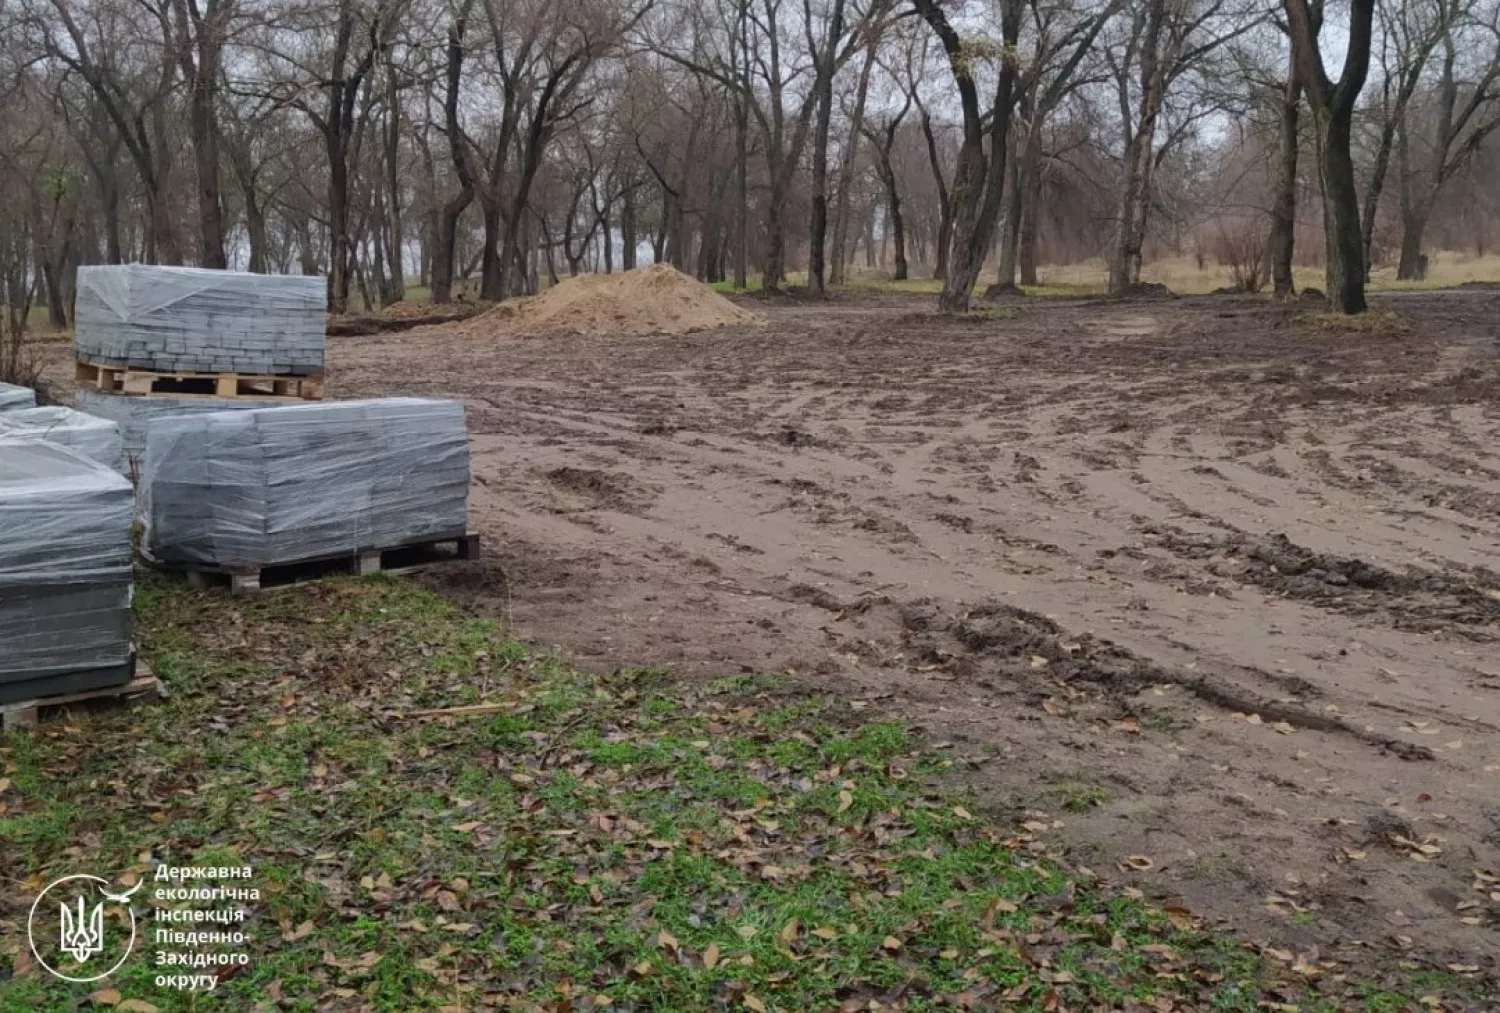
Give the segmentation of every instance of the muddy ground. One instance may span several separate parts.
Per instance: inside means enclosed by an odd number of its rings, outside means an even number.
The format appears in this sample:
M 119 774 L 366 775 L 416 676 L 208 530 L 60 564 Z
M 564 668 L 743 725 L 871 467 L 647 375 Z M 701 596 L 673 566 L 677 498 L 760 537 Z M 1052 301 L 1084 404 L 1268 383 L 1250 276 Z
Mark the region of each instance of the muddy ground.
M 1001 814 L 1043 811 L 1076 862 L 1232 923 L 1240 932 L 1298 953 L 1360 947 L 1375 964 L 1404 958 L 1495 969 L 1500 949 L 1500 800 L 1500 293 L 1480 290 L 1386 298 L 1410 329 L 1332 332 L 1292 319 L 1301 310 L 1234 298 L 1022 304 L 1012 319 L 943 320 L 925 297 L 851 296 L 826 304 L 749 300 L 767 324 L 674 338 L 457 339 L 444 328 L 330 341 L 330 391 L 340 397 L 415 393 L 459 397 L 468 405 L 475 454 L 472 516 L 491 558 L 432 575 L 444 589 L 589 666 L 666 664 L 685 677 L 779 671 L 901 717 L 968 758 L 973 782 Z

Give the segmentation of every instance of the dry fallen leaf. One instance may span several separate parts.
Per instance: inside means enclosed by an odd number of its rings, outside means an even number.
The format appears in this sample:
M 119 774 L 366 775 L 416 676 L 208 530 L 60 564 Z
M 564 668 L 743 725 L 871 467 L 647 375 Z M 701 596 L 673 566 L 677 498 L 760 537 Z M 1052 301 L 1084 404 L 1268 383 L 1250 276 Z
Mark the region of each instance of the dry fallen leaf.
M 900 940 L 892 936 L 886 936 L 882 942 L 882 948 L 891 951 L 896 951 L 902 948 L 902 944 Z
M 743 1001 L 745 1006 L 756 1013 L 766 1013 L 767 1008 L 763 1001 L 753 994 L 745 994 Z
M 678 941 L 673 935 L 664 929 L 659 931 L 657 939 L 657 945 L 661 948 L 675 953 L 678 949 Z
M 106 988 L 93 993 L 89 998 L 96 1005 L 114 1006 L 120 1002 L 122 997 L 118 990 L 111 988 Z
M 953 809 L 953 813 L 958 817 L 965 820 L 972 819 L 971 815 L 963 806 L 955 806 Z
M 1154 867 L 1154 861 L 1146 855 L 1127 855 L 1121 864 L 1137 871 L 1145 871 Z
M 123 1013 L 158 1013 L 158 1007 L 146 1001 L 137 999 L 125 999 L 114 1008 Z
M 702 956 L 703 964 L 705 968 L 711 970 L 717 965 L 719 957 L 719 949 L 716 943 L 711 942 L 705 950 Z
M 845 790 L 840 790 L 839 795 L 838 813 L 842 813 L 848 810 L 852 806 L 853 800 L 852 792 Z
M 791 919 L 782 929 L 780 933 L 780 938 L 783 943 L 789 946 L 794 942 L 798 934 L 799 928 L 799 921 L 796 919 Z

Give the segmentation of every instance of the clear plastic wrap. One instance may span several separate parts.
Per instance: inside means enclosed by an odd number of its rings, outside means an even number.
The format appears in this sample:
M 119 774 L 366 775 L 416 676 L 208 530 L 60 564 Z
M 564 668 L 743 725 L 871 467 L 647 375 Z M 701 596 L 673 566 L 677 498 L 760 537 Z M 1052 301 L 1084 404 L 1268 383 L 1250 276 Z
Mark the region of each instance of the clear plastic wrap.
M 0 413 L 0 443 L 39 438 L 68 447 L 101 464 L 127 474 L 126 462 L 119 426 L 114 422 L 62 406 L 46 406 Z
M 394 398 L 323 403 L 153 420 L 149 426 L 140 485 L 144 549 L 160 563 L 249 569 L 461 536 L 466 530 L 469 465 L 468 441 L 462 406 L 454 401 Z
M 326 286 L 321 277 L 253 274 L 203 269 L 141 265 L 81 266 L 77 272 L 75 345 L 78 357 L 89 362 L 167 372 L 186 371 L 309 375 L 323 372 Z
M 130 678 L 133 491 L 129 482 L 116 472 L 65 447 L 42 440 L 16 440 L 0 443 L 0 646 L 0 703 L 121 683 Z
M 249 399 L 225 399 L 201 397 L 177 398 L 162 396 L 145 397 L 106 393 L 80 387 L 74 399 L 75 407 L 86 414 L 114 422 L 119 428 L 124 453 L 128 461 L 139 459 L 144 452 L 148 425 L 152 419 L 169 416 L 199 415 L 213 412 L 247 410 L 271 407 L 286 402 L 272 402 Z
M 8 412 L 23 409 L 36 407 L 35 392 L 31 388 L 5 383 L 0 383 L 0 412 Z

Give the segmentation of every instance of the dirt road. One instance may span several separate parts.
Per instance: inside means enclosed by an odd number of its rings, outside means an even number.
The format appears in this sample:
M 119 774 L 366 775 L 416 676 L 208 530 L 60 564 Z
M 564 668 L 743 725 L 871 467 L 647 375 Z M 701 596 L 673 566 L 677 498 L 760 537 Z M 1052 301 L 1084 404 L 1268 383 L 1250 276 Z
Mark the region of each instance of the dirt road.
M 1046 812 L 1078 860 L 1297 951 L 1365 942 L 1377 964 L 1394 953 L 1493 969 L 1500 950 L 1500 819 L 1500 293 L 1475 291 L 1389 299 L 1411 330 L 1337 334 L 1292 321 L 1295 310 L 1232 299 L 1022 305 L 1014 319 L 942 320 L 925 300 L 868 296 L 819 305 L 755 302 L 767 325 L 670 339 L 460 340 L 441 329 L 331 342 L 331 388 L 343 395 L 454 395 L 468 403 L 475 450 L 473 517 L 494 558 L 440 577 L 447 589 L 589 665 L 665 664 L 690 677 L 773 670 L 871 702 L 979 761 L 973 779 L 993 805 Z

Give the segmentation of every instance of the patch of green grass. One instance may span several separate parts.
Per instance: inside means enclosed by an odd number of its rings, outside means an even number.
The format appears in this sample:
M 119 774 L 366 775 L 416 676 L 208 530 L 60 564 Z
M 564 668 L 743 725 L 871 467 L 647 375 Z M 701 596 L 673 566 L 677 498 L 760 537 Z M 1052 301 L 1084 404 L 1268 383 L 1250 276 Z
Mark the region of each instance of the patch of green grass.
M 1035 298 L 1092 298 L 1101 297 L 1108 293 L 1105 284 L 1049 282 L 1033 286 L 1024 286 L 1023 290 L 1026 295 Z
M 251 864 L 260 896 L 244 926 L 249 965 L 208 993 L 186 994 L 156 986 L 155 945 L 142 946 L 109 985 L 164 1012 L 255 1009 L 279 995 L 279 1009 L 357 1008 L 384 1011 L 486 1007 L 662 1010 L 811 1010 L 851 1003 L 898 1010 L 1100 1008 L 1168 1000 L 1192 1008 L 1251 1011 L 1268 996 L 1312 1010 L 1405 1008 L 1427 994 L 1460 1006 L 1475 994 L 1468 980 L 1306 980 L 1248 947 L 1056 860 L 1024 835 L 992 825 L 942 778 L 948 764 L 894 719 L 864 719 L 839 701 L 795 693 L 777 677 L 737 676 L 698 685 L 674 684 L 658 669 L 589 677 L 403 580 L 385 576 L 315 584 L 243 601 L 147 579 L 136 597 L 144 649 L 173 692 L 169 701 L 120 713 L 81 713 L 0 739 L 0 863 L 26 893 L 66 871 L 149 878 L 156 864 Z M 72 1011 L 94 987 L 58 982 L 24 967 L 0 985 L 0 1010 Z M 0 949 L 12 963 L 25 948 L 24 904 L 0 908 Z M 1057 785 L 1067 809 L 1103 801 L 1099 788 Z
M 943 284 L 940 280 L 929 277 L 910 277 L 899 281 L 879 275 L 856 274 L 847 279 L 843 289 L 851 291 L 866 291 L 937 294 L 942 291 Z
M 1105 789 L 1096 785 L 1071 781 L 1059 781 L 1050 785 L 1044 793 L 1044 797 L 1053 800 L 1069 812 L 1080 813 L 1104 804 L 1110 797 Z
M 757 274 L 748 274 L 746 281 L 746 287 L 737 289 L 733 278 L 721 281 L 705 283 L 717 293 L 728 295 L 733 294 L 742 294 L 759 291 L 763 288 L 761 276 Z

